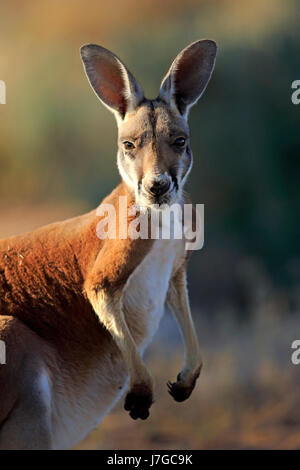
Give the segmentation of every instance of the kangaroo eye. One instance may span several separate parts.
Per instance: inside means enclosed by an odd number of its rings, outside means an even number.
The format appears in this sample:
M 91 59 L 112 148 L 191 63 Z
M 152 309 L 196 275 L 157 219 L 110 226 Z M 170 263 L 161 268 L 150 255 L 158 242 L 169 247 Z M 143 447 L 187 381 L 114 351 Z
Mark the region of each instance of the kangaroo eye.
M 184 147 L 185 143 L 186 143 L 186 139 L 182 137 L 179 137 L 178 139 L 177 137 L 174 143 L 176 146 L 180 147 Z
M 131 150 L 135 148 L 134 144 L 132 142 L 128 141 L 124 141 L 123 144 L 126 150 Z

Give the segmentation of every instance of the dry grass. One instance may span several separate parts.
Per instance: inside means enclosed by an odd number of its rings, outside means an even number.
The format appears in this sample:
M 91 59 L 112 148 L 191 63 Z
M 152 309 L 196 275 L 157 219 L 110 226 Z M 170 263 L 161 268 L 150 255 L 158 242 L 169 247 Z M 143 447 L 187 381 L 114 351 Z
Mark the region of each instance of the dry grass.
M 277 349 L 278 343 L 285 345 L 286 334 L 279 340 L 277 328 L 270 332 L 271 337 L 268 346 L 259 344 L 262 338 L 257 338 L 257 330 L 252 324 L 244 327 L 249 333 L 248 347 L 244 348 L 242 342 L 238 345 L 232 337 L 232 345 L 219 343 L 218 349 L 212 350 L 206 343 L 211 342 L 208 336 L 202 347 L 205 365 L 196 389 L 190 399 L 184 403 L 175 403 L 168 394 L 165 384 L 168 379 L 174 379 L 180 369 L 182 356 L 176 347 L 163 350 L 159 343 L 166 343 L 163 338 L 158 338 L 150 349 L 147 361 L 157 383 L 156 402 L 153 406 L 150 418 L 145 422 L 134 422 L 127 416 L 120 403 L 112 413 L 104 419 L 100 427 L 90 434 L 77 448 L 82 449 L 273 449 L 291 449 L 300 448 L 300 421 L 299 370 L 290 363 L 288 343 L 286 358 L 281 362 L 271 348 L 270 343 Z M 254 347 L 259 348 L 247 362 L 247 356 Z M 288 327 L 292 336 L 296 324 L 289 323 Z M 214 339 L 213 330 L 204 333 Z M 164 319 L 162 329 L 170 324 Z M 248 361 L 248 369 L 241 370 Z M 221 336 L 218 330 L 215 336 Z M 227 341 L 231 343 L 228 335 Z M 262 330 L 259 336 L 264 334 Z

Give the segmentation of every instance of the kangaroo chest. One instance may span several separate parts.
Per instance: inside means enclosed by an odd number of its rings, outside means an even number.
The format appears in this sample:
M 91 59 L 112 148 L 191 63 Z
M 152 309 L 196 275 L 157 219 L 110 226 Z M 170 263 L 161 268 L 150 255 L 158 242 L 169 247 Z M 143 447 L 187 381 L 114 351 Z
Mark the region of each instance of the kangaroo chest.
M 138 321 L 141 326 L 141 334 L 143 338 L 141 342 L 141 349 L 145 348 L 149 343 L 158 326 L 164 311 L 164 306 L 171 276 L 179 267 L 183 261 L 184 253 L 184 244 L 183 240 L 156 240 L 151 250 L 134 272 L 128 281 L 124 296 L 124 305 L 126 312 L 130 312 L 128 322 L 129 323 Z

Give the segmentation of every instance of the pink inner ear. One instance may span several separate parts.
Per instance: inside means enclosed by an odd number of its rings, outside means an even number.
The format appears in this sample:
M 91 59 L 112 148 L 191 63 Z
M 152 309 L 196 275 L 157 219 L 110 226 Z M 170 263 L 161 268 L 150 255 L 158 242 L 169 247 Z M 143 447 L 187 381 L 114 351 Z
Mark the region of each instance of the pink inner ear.
M 125 87 L 122 73 L 117 63 L 114 62 L 108 59 L 102 60 L 97 57 L 94 63 L 94 74 L 95 80 L 94 84 L 96 92 L 105 103 L 118 111 L 123 115 L 126 113 L 126 101 L 124 95 Z
M 180 111 L 184 111 L 187 105 L 194 103 L 202 94 L 209 80 L 212 71 L 216 52 L 215 45 L 213 46 L 205 41 L 204 42 L 196 43 L 187 48 L 178 58 L 175 65 L 174 78 L 174 84 L 176 101 Z
M 199 81 L 199 66 L 194 54 L 193 51 L 186 51 L 183 58 L 180 60 L 179 65 L 176 71 L 175 78 L 175 89 L 181 92 L 188 91 L 191 87 L 194 89 Z
M 201 51 L 187 50 L 180 60 L 176 70 L 174 79 L 175 91 L 178 96 L 179 101 L 182 103 L 188 104 L 196 99 L 204 85 L 206 76 L 205 71 L 201 68 L 204 66 L 203 59 L 204 54 L 201 54 Z

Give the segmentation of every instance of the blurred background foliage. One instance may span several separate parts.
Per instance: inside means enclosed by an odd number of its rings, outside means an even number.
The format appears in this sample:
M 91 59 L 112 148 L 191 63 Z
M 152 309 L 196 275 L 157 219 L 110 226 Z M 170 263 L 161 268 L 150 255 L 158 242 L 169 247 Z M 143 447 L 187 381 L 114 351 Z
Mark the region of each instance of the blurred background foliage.
M 147 97 L 156 97 L 161 79 L 176 54 L 190 42 L 200 38 L 209 38 L 217 41 L 219 48 L 215 72 L 205 94 L 190 116 L 194 165 L 188 185 L 194 201 L 205 204 L 205 248 L 194 254 L 190 267 L 190 290 L 195 317 L 200 312 L 209 318 L 235 318 L 238 322 L 267 315 L 270 320 L 266 327 L 259 319 L 258 326 L 269 330 L 281 319 L 279 330 L 287 328 L 284 346 L 287 352 L 296 332 L 287 319 L 287 314 L 295 318 L 300 309 L 300 258 L 299 254 L 300 164 L 300 107 L 291 103 L 291 83 L 300 77 L 300 13 L 298 0 L 163 0 L 112 0 L 108 1 L 12 0 L 0 5 L 0 79 L 7 83 L 7 104 L 0 107 L 0 237 L 47 220 L 36 207 L 58 207 L 57 211 L 50 210 L 49 220 L 95 207 L 119 180 L 116 164 L 116 127 L 113 116 L 100 104 L 88 85 L 79 57 L 79 47 L 85 43 L 98 43 L 112 50 L 120 56 L 142 85 Z M 37 214 L 36 223 L 25 224 L 32 214 Z M 280 351 L 281 356 L 289 362 L 289 353 Z M 239 333 L 235 326 L 230 330 L 232 335 Z M 5 228 L 5 221 L 10 221 L 9 228 Z M 20 223 L 11 223 L 17 217 Z
M 116 127 L 113 118 L 97 100 L 88 85 L 79 58 L 79 48 L 83 43 L 95 42 L 113 50 L 125 61 L 144 87 L 146 96 L 155 98 L 162 77 L 175 55 L 192 40 L 205 37 L 216 39 L 219 46 L 216 70 L 208 89 L 197 107 L 192 110 L 190 119 L 195 163 L 188 187 L 195 202 L 204 203 L 206 208 L 206 244 L 204 252 L 216 253 L 212 258 L 198 253 L 192 267 L 194 288 L 198 281 L 196 264 L 201 263 L 204 271 L 212 269 L 208 276 L 219 275 L 219 283 L 224 283 L 222 269 L 231 270 L 235 267 L 223 262 L 223 252 L 229 254 L 233 264 L 244 255 L 257 258 L 278 285 L 295 283 L 299 273 L 298 245 L 299 233 L 298 217 L 300 198 L 298 187 L 300 168 L 299 160 L 300 142 L 299 134 L 300 108 L 291 104 L 291 83 L 300 76 L 300 48 L 299 9 L 296 1 L 260 1 L 216 0 L 210 1 L 144 0 L 140 2 L 115 0 L 108 2 L 74 0 L 70 2 L 52 1 L 12 1 L 1 5 L 0 35 L 1 49 L 0 65 L 1 77 L 7 84 L 7 105 L 1 107 L 0 146 L 0 197 L 2 201 L 19 200 L 33 202 L 82 200 L 92 207 L 119 181 L 115 162 L 116 148 Z M 201 288 L 202 297 L 206 297 L 207 286 Z

